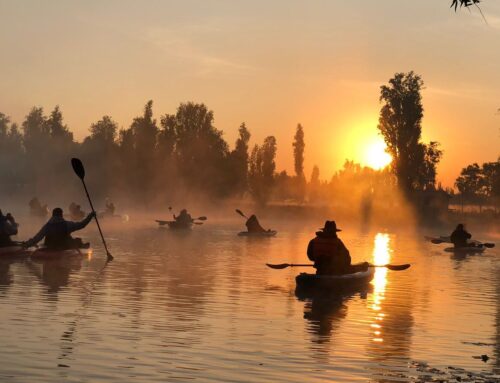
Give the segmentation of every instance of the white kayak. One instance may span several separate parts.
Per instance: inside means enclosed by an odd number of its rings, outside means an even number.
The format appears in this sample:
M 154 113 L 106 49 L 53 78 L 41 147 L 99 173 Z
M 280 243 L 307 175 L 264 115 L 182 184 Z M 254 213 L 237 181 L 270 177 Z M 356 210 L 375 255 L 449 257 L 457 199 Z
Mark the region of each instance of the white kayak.
M 357 288 L 367 285 L 373 278 L 376 270 L 372 267 L 370 267 L 365 271 L 360 271 L 355 273 L 339 275 L 321 275 L 302 273 L 296 276 L 296 280 L 297 288 L 306 289 L 315 288 L 313 289 L 334 290 L 339 290 Z
M 261 232 L 247 232 L 249 231 L 240 232 L 239 231 L 238 236 L 255 237 L 273 237 L 277 235 L 277 231 L 273 230 L 267 230 L 269 231 Z

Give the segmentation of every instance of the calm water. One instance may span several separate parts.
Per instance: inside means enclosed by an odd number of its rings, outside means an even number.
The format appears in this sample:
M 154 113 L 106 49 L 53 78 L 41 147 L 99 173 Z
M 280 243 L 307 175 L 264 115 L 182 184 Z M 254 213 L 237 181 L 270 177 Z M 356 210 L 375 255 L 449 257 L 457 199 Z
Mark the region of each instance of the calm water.
M 306 262 L 305 249 L 317 226 L 280 231 L 278 237 L 270 239 L 249 239 L 235 236 L 242 226 L 209 223 L 184 234 L 157 229 L 154 224 L 145 224 L 133 233 L 129 225 L 104 226 L 115 261 L 104 267 L 104 255 L 93 228 L 81 232 L 95 245 L 91 257 L 61 261 L 0 261 L 0 382 L 83 382 L 224 381 L 228 382 L 411 381 L 417 373 L 411 366 L 413 361 L 424 361 L 435 367 L 457 366 L 473 371 L 496 371 L 500 366 L 500 257 L 497 249 L 490 249 L 484 254 L 457 259 L 442 251 L 443 247 L 420 240 L 424 233 L 416 235 L 381 232 L 362 233 L 346 228 L 341 234 L 355 261 L 369 260 L 374 262 L 413 263 L 409 270 L 401 272 L 378 269 L 370 290 L 346 296 L 299 300 L 295 295 L 295 276 L 300 269 L 271 270 L 264 263 Z M 486 363 L 472 357 L 486 353 L 492 358 Z M 24 230 L 22 237 L 29 236 L 33 232 Z

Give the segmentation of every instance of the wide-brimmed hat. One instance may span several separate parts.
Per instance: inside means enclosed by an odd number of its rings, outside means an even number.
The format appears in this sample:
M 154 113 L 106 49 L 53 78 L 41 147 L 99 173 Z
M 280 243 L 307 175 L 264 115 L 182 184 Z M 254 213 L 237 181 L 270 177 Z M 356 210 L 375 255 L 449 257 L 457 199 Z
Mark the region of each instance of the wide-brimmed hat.
M 324 232 L 338 232 L 343 230 L 337 228 L 336 223 L 335 221 L 330 221 L 326 220 L 323 228 L 319 228 Z

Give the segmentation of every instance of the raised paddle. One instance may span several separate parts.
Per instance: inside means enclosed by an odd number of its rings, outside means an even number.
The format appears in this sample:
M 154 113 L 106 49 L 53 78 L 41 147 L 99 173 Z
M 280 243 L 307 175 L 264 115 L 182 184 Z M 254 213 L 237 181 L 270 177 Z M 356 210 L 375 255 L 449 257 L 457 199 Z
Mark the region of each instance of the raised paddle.
M 241 210 L 237 209 L 235 209 L 236 213 L 245 218 L 248 219 L 248 218 Z
M 451 241 L 441 239 L 437 238 L 429 238 L 430 242 L 434 244 L 451 243 Z M 485 247 L 490 248 L 494 248 L 496 244 L 492 243 L 486 243 L 476 242 L 472 242 L 475 246 L 480 247 L 484 246 Z
M 272 264 L 266 263 L 267 266 L 274 269 L 284 269 L 290 267 L 313 267 L 313 264 L 291 264 L 287 263 L 279 264 Z M 372 267 L 382 267 L 395 271 L 400 271 L 408 269 L 411 265 L 410 264 L 394 265 L 390 264 L 380 265 L 376 265 L 370 264 L 367 266 Z
M 84 180 L 85 175 L 85 171 L 82 161 L 77 158 L 71 158 L 71 162 L 73 169 L 76 174 L 81 180 L 91 208 L 93 213 L 95 214 L 94 217 L 107 255 L 107 262 L 113 260 L 113 257 L 109 251 L 102 232 L 98 219 L 89 194 Z

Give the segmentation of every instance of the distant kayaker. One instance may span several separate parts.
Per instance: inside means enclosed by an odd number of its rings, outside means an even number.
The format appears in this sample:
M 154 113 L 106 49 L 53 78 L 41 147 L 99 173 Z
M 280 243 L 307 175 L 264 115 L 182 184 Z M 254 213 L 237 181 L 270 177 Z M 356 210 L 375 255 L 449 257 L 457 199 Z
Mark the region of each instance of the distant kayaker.
M 80 220 L 84 218 L 85 217 L 85 213 L 81 210 L 81 206 L 73 202 L 69 205 L 69 209 L 70 215 L 72 220 Z
M 470 238 L 471 240 L 472 235 L 465 230 L 465 228 L 464 224 L 458 224 L 456 228 L 453 232 L 450 237 L 451 242 L 453 243 L 455 248 L 457 248 L 473 246 L 473 244 L 467 242 Z
M 320 231 L 316 232 L 316 237 L 310 241 L 307 251 L 308 258 L 314 262 L 314 266 L 318 275 L 333 275 L 353 273 L 359 271 L 363 271 L 367 269 L 368 265 L 367 263 L 355 266 L 351 265 L 351 258 L 348 250 L 341 240 L 337 237 L 337 232 L 342 231 L 336 227 L 336 221 L 326 221 L 324 226 Z
M 41 217 L 45 217 L 48 213 L 48 208 L 46 204 L 42 206 L 40 202 L 36 196 L 29 201 L 30 213 L 33 216 Z
M 186 209 L 182 209 L 177 217 L 175 214 L 173 216 L 176 222 L 180 225 L 191 225 L 193 222 L 193 220 L 191 216 L 187 211 Z
M 256 233 L 267 232 L 260 224 L 255 214 L 252 214 L 246 222 L 247 231 L 250 233 Z
M 10 236 L 17 235 L 18 231 L 18 223 L 16 223 L 14 217 L 8 212 L 5 216 L 0 209 L 0 247 L 4 247 L 11 246 L 15 244 L 11 239 Z
M 95 215 L 92 211 L 85 219 L 79 222 L 66 221 L 63 216 L 63 210 L 60 208 L 55 208 L 50 219 L 35 236 L 23 244 L 23 246 L 28 247 L 34 246 L 45 237 L 45 247 L 52 250 L 63 250 L 73 248 L 80 248 L 88 246 L 82 242 L 81 238 L 72 238 L 71 233 L 75 231 L 80 230 L 87 226 L 88 224 Z
M 106 199 L 105 207 L 106 205 L 105 215 L 108 215 L 113 216 L 115 212 L 115 205 L 108 199 Z

